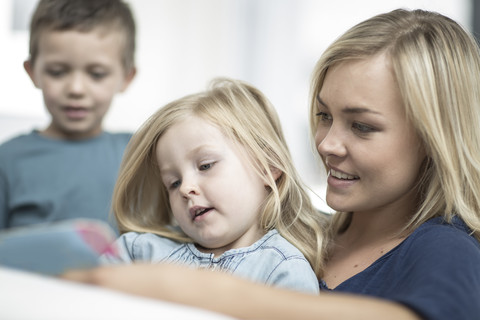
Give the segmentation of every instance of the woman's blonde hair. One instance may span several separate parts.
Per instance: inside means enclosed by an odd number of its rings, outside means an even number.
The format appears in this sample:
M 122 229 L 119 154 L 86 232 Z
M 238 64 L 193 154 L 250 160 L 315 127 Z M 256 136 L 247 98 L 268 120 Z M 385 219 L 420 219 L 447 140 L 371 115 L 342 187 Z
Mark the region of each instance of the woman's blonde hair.
M 175 223 L 169 204 L 167 191 L 161 180 L 155 154 L 157 141 L 169 128 L 180 120 L 194 115 L 203 118 L 218 127 L 226 136 L 246 149 L 258 174 L 266 178 L 269 192 L 260 216 L 260 225 L 266 231 L 274 228 L 304 254 L 318 275 L 322 269 L 322 256 L 323 236 L 321 216 L 314 208 L 297 172 L 294 167 L 276 111 L 267 99 L 259 90 L 244 82 L 222 78 L 214 80 L 208 90 L 197 94 L 190 95 L 174 101 L 161 108 L 135 133 L 126 149 L 113 197 L 113 210 L 121 233 L 131 231 L 152 233 L 178 241 L 191 242 L 189 238 L 177 228 L 171 228 Z M 271 173 L 272 169 L 281 171 L 281 175 L 276 181 Z
M 390 58 L 398 87 L 404 102 L 406 114 L 422 140 L 428 155 L 422 175 L 419 180 L 418 205 L 417 209 L 403 231 L 410 232 L 432 217 L 441 216 L 450 222 L 453 216 L 460 216 L 471 229 L 475 237 L 480 240 L 480 56 L 475 39 L 457 23 L 449 18 L 437 13 L 420 10 L 411 11 L 399 9 L 388 13 L 378 15 L 355 26 L 340 37 L 323 53 L 314 70 L 311 91 L 310 125 L 313 137 L 317 126 L 316 107 L 316 99 L 321 89 L 328 69 L 334 65 L 348 60 L 368 58 L 377 54 L 384 53 Z M 338 213 L 333 220 L 333 231 L 338 232 L 348 223 L 349 213 Z

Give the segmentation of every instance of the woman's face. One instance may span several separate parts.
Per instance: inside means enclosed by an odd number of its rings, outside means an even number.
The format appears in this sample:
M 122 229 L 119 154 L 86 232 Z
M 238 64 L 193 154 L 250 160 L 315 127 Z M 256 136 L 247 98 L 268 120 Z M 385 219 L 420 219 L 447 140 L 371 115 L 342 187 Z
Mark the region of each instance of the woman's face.
M 318 97 L 318 124 L 316 129 L 315 140 L 318 152 L 326 164 L 328 172 L 326 200 L 329 206 L 338 211 L 349 212 L 392 212 L 412 208 L 416 198 L 415 186 L 421 165 L 426 155 L 420 140 L 411 124 L 407 121 L 403 104 L 388 57 L 382 54 L 364 59 L 342 62 L 329 69 Z

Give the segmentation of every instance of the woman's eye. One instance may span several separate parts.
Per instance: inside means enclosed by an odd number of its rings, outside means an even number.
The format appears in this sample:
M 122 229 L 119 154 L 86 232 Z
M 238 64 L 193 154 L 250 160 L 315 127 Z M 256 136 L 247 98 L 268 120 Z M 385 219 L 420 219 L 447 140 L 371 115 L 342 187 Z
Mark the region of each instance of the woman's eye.
M 315 115 L 320 118 L 321 121 L 331 121 L 333 119 L 332 116 L 324 112 L 319 112 Z
M 352 124 L 352 128 L 362 134 L 365 134 L 376 131 L 376 129 L 368 125 L 356 122 Z

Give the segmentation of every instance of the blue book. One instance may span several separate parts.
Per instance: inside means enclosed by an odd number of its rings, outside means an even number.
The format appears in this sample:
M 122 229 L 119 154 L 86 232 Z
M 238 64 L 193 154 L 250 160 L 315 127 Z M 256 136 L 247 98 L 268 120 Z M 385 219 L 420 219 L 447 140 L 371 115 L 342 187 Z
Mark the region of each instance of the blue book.
M 117 236 L 109 225 L 101 221 L 86 219 L 75 219 L 58 222 L 41 224 L 30 226 L 7 229 L 0 232 L 0 266 L 49 275 L 58 275 L 72 269 L 82 269 L 95 267 L 99 265 L 99 257 L 105 253 L 116 256 L 117 252 L 113 244 Z

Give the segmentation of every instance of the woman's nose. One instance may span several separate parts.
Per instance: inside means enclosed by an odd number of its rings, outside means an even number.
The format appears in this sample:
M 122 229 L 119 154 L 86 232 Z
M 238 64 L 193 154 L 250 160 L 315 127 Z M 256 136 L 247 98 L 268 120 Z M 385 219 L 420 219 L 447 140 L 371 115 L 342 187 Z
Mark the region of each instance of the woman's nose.
M 346 145 L 348 138 L 346 134 L 341 129 L 333 125 L 327 128 L 317 128 L 315 136 L 315 141 L 318 152 L 320 156 L 324 157 L 331 156 L 335 156 L 342 157 L 346 155 L 347 151 Z

